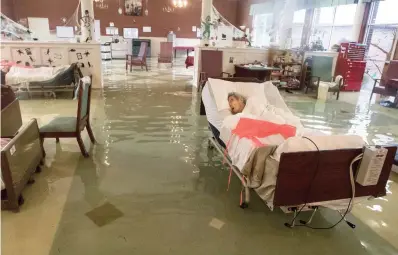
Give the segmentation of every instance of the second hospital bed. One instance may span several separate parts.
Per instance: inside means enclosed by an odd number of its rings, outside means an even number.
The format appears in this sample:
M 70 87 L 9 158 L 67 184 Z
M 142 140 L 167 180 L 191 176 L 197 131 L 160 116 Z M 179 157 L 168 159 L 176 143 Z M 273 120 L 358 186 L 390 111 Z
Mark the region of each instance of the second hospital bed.
M 49 92 L 56 98 L 56 92 L 74 91 L 79 83 L 79 81 L 83 76 L 78 63 L 73 63 L 73 64 L 54 67 L 38 66 L 40 67 L 31 67 L 11 66 L 9 72 L 5 74 L 5 84 L 11 86 L 17 91 L 25 91 L 30 95 L 34 92 Z
M 256 157 L 265 157 L 260 163 L 265 165 L 262 176 L 252 177 L 254 164 L 248 163 L 241 169 L 233 165 L 226 152 L 226 147 L 220 136 L 221 125 L 226 113 L 218 110 L 210 84 L 214 79 L 209 79 L 202 92 L 202 100 L 201 115 L 206 115 L 211 133 L 209 140 L 209 147 L 214 147 L 221 153 L 233 172 L 238 176 L 242 183 L 242 192 L 240 202 L 241 208 L 246 208 L 250 201 L 250 190 L 254 189 L 266 203 L 271 210 L 275 207 L 279 207 L 286 212 L 294 212 L 294 217 L 291 226 L 294 226 L 297 211 L 306 210 L 314 210 L 308 223 L 309 223 L 318 206 L 325 206 L 333 209 L 347 207 L 348 200 L 352 198 L 352 184 L 349 170 L 352 169 L 352 176 L 355 176 L 358 169 L 359 162 L 355 162 L 351 169 L 350 166 L 354 159 L 363 152 L 363 147 L 358 145 L 350 147 L 345 146 L 334 149 L 302 150 L 291 152 L 284 152 L 279 149 L 278 161 L 274 156 L 280 146 L 259 149 L 254 151 L 257 155 L 251 156 L 249 161 Z M 362 186 L 355 182 L 355 197 L 380 197 L 386 195 L 386 186 L 391 170 L 397 148 L 393 146 L 387 147 L 388 152 L 377 185 L 369 186 Z M 282 97 L 271 82 L 256 85 L 264 89 L 264 94 L 273 93 L 273 97 L 267 98 L 269 103 L 286 111 L 290 112 Z M 240 82 L 239 78 L 228 78 L 226 84 L 231 87 L 229 92 L 236 91 L 234 82 Z M 255 83 L 244 83 L 248 86 Z M 354 201 L 349 201 L 348 206 Z M 223 100 L 227 101 L 226 95 Z M 325 137 L 319 139 L 329 139 Z

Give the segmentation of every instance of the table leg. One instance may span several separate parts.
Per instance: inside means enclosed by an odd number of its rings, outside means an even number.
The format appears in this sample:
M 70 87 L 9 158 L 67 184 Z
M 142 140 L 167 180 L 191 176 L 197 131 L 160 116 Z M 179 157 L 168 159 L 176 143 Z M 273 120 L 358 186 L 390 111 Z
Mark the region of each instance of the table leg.
M 176 54 L 177 50 L 175 48 L 174 53 L 175 53 L 174 55 L 175 59 L 177 55 Z
M 187 49 L 187 58 L 189 55 L 189 49 Z
M 394 102 L 395 107 L 398 107 L 398 89 L 395 97 Z

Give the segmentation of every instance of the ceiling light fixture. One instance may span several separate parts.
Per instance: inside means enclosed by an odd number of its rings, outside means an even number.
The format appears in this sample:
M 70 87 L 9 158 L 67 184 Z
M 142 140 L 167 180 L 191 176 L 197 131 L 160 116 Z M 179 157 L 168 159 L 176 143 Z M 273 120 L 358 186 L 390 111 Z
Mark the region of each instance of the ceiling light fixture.
M 96 7 L 100 9 L 108 9 L 108 4 L 105 3 L 105 0 L 94 0 L 95 4 L 95 8 Z
M 183 8 L 187 7 L 188 3 L 188 1 L 186 0 L 173 0 L 173 3 L 174 7 L 179 8 Z
M 149 13 L 148 8 L 148 0 L 146 0 L 146 3 L 145 8 L 146 8 L 144 12 L 145 16 L 148 16 Z
M 118 12 L 120 15 L 123 14 L 123 11 L 120 4 L 120 0 L 118 1 L 119 5 Z

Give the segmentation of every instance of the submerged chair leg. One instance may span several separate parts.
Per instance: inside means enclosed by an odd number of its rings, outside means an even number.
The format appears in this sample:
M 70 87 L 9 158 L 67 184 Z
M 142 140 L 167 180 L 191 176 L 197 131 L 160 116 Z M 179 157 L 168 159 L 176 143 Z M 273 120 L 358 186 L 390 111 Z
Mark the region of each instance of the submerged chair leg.
M 44 147 L 44 137 L 40 137 L 41 146 L 43 157 L 43 158 L 46 157 L 46 153 Z
M 96 142 L 95 139 L 93 132 L 91 128 L 91 126 L 89 122 L 88 121 L 86 128 L 90 139 L 93 144 Z
M 88 152 L 87 152 L 80 133 L 78 133 L 76 139 L 77 137 L 77 141 L 79 145 L 81 152 L 83 155 L 83 156 L 87 158 L 88 156 L 89 158 L 89 156 Z

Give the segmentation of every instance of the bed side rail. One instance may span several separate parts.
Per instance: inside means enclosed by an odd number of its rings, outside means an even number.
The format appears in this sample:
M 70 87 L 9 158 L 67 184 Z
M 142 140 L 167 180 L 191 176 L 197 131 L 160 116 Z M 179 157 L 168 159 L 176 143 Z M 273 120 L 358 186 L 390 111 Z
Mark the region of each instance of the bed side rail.
M 280 161 L 274 199 L 274 206 L 289 206 L 300 205 L 306 203 L 310 203 L 342 199 L 351 198 L 351 185 L 349 171 L 352 160 L 357 156 L 363 152 L 363 149 L 341 149 L 339 150 L 309 151 L 305 152 L 282 153 Z M 362 186 L 356 183 L 355 192 L 356 197 L 367 196 L 380 197 L 386 194 L 386 186 L 392 167 L 393 162 L 397 147 L 386 147 L 388 151 L 380 177 L 377 185 L 371 186 Z M 359 162 L 353 165 L 353 174 L 356 175 Z M 319 156 L 319 167 L 317 171 L 317 164 Z

